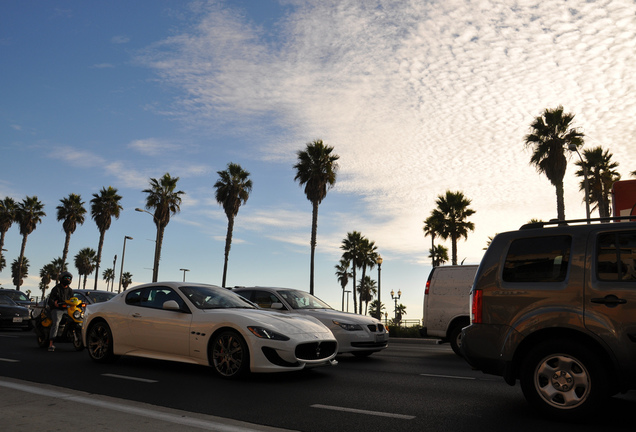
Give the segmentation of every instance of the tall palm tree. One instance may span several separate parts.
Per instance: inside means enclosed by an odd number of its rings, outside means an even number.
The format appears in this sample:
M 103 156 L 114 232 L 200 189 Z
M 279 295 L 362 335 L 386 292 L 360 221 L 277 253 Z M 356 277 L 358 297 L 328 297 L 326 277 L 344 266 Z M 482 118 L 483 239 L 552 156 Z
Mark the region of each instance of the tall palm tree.
M 362 270 L 362 275 L 361 280 L 366 280 L 366 273 L 367 267 L 370 271 L 375 267 L 378 255 L 376 246 L 374 241 L 370 241 L 367 237 L 363 237 L 360 250 L 360 267 Z M 360 297 L 359 308 L 359 314 L 362 314 L 362 291 L 359 290 Z
M 431 236 L 431 252 L 432 266 L 435 267 L 438 265 L 439 261 L 435 255 L 438 250 L 435 245 L 435 236 L 441 231 L 441 227 L 443 223 L 443 219 L 439 213 L 432 212 L 430 216 L 424 221 L 424 225 L 423 229 L 425 236 Z
M 452 247 L 452 264 L 457 266 L 457 240 L 461 237 L 467 238 L 469 230 L 474 232 L 474 224 L 466 219 L 476 212 L 469 207 L 471 200 L 467 199 L 462 192 L 456 192 L 446 191 L 445 195 L 439 195 L 436 201 L 437 208 L 433 210 L 436 218 L 440 218 L 441 224 L 438 234 L 445 240 L 450 238 Z
M 132 283 L 132 279 L 133 275 L 129 272 L 124 272 L 122 276 L 122 284 L 125 291 Z
M 43 203 L 38 200 L 37 196 L 27 197 L 22 202 L 18 203 L 16 211 L 16 220 L 20 228 L 20 232 L 23 237 L 19 259 L 20 264 L 22 261 L 24 256 L 26 245 L 28 235 L 32 233 L 36 228 L 38 224 L 42 222 L 42 218 L 46 215 Z M 18 281 L 22 280 L 21 274 L 18 273 Z M 22 268 L 21 264 L 18 269 L 19 273 Z M 19 285 L 15 288 L 19 290 Z
M 117 194 L 117 189 L 110 186 L 107 188 L 102 188 L 99 194 L 93 194 L 93 198 L 91 201 L 91 215 L 97 226 L 100 234 L 96 260 L 94 269 L 98 276 L 102 252 L 105 233 L 110 227 L 113 216 L 118 219 L 123 208 L 120 204 L 122 197 Z M 94 288 L 96 291 L 99 278 L 95 276 Z
M 613 182 L 620 180 L 620 175 L 615 169 L 620 164 L 611 161 L 612 155 L 608 150 L 604 150 L 601 146 L 591 149 L 585 149 L 583 152 L 583 160 L 580 160 L 575 163 L 580 168 L 576 173 L 577 176 L 582 178 L 580 185 L 580 190 L 585 192 L 585 171 L 587 171 L 588 177 L 587 179 L 589 187 L 589 203 L 595 205 L 594 209 L 598 209 L 600 217 L 610 217 L 610 198 Z
M 83 288 L 87 288 L 86 287 L 87 276 L 91 274 L 95 270 L 97 261 L 97 255 L 94 249 L 88 247 L 80 250 L 75 256 L 74 262 L 78 272 L 78 289 L 82 277 L 84 275 Z
M 364 315 L 366 315 L 368 310 L 368 305 L 369 303 L 377 293 L 377 288 L 376 281 L 372 280 L 370 276 L 365 276 L 360 280 L 358 289 L 360 294 L 360 303 L 365 302 L 365 310 Z M 362 312 L 360 309 L 360 315 Z
M 103 271 L 102 276 L 103 280 L 107 283 L 107 290 L 110 283 L 111 284 L 110 291 L 113 291 L 114 287 L 114 280 L 115 276 L 114 269 L 112 268 L 108 268 Z
M 346 286 L 348 285 L 349 278 L 352 277 L 352 273 L 349 272 L 349 268 L 350 262 L 341 257 L 340 263 L 334 266 L 336 270 L 335 274 L 339 283 L 340 283 L 342 290 L 342 303 L 341 310 L 344 311 L 344 306 Z
M 14 222 L 16 222 L 16 210 L 17 206 L 14 200 L 9 197 L 5 197 L 5 199 L 0 201 L 0 261 L 6 264 L 2 252 L 4 248 L 4 244 L 5 238 L 6 233 Z M 4 266 L 0 262 L 0 271 Z
M 25 256 L 20 259 L 15 259 L 12 264 L 11 269 L 12 278 L 13 284 L 18 288 L 23 284 L 24 280 L 28 275 L 29 261 Z M 20 266 L 20 262 L 22 263 Z
M 43 266 L 40 270 L 40 274 L 41 280 L 39 286 L 42 292 L 42 298 L 44 298 L 49 285 L 53 280 L 57 280 L 58 276 L 60 272 L 59 268 L 55 267 L 54 263 L 48 263 Z
M 561 105 L 554 109 L 546 109 L 542 115 L 536 118 L 530 126 L 531 132 L 524 139 L 526 147 L 532 147 L 532 153 L 530 164 L 535 166 L 538 172 L 543 173 L 555 187 L 557 202 L 557 214 L 559 220 L 565 220 L 563 179 L 566 171 L 567 163 L 565 152 L 571 144 L 577 148 L 584 144 L 584 134 L 571 126 L 575 115 L 565 112 Z
M 75 231 L 78 225 L 82 225 L 85 221 L 86 209 L 80 195 L 72 193 L 67 197 L 60 199 L 61 204 L 57 206 L 57 222 L 63 221 L 63 229 L 65 233 L 65 240 L 62 257 L 62 262 L 66 262 L 67 259 L 71 236 Z
M 175 191 L 179 177 L 171 177 L 169 173 L 165 173 L 160 179 L 150 178 L 150 188 L 143 190 L 143 192 L 149 194 L 146 198 L 146 209 L 150 210 L 154 209 L 153 219 L 157 229 L 152 281 L 156 282 L 158 277 L 159 265 L 164 231 L 170 220 L 170 216 L 179 212 L 182 200 L 181 195 L 186 193 L 183 191 Z
M 230 162 L 227 166 L 226 170 L 218 171 L 219 179 L 215 182 L 214 187 L 216 189 L 215 196 L 216 200 L 223 208 L 228 220 L 224 254 L 224 263 L 222 281 L 222 287 L 226 286 L 227 269 L 229 256 L 232 240 L 234 221 L 238 213 L 240 206 L 246 203 L 252 190 L 252 181 L 249 179 L 250 173 L 237 164 Z
M 347 233 L 347 238 L 343 239 L 340 249 L 341 248 L 343 251 L 342 259 L 352 264 L 353 298 L 355 312 L 357 310 L 356 269 L 361 267 L 362 260 L 361 257 L 361 252 L 363 240 L 363 236 L 357 231 Z
M 337 161 L 339 156 L 332 153 L 334 148 L 324 144 L 322 140 L 316 140 L 307 144 L 305 149 L 297 152 L 298 162 L 293 166 L 296 171 L 295 180 L 299 182 L 300 186 L 305 186 L 304 191 L 307 198 L 312 204 L 312 229 L 310 247 L 311 245 L 310 272 L 310 293 L 314 295 L 314 266 L 317 231 L 318 207 L 327 194 L 327 191 L 335 185 L 338 167 Z

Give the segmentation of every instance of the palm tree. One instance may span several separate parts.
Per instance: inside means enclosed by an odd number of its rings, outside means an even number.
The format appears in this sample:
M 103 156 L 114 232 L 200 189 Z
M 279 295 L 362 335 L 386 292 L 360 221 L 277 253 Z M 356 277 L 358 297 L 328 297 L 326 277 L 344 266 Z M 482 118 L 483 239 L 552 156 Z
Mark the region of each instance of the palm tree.
M 133 275 L 129 272 L 125 272 L 122 276 L 122 284 L 125 291 L 132 283 L 132 277 Z
M 342 290 L 342 305 L 341 310 L 344 311 L 344 306 L 346 286 L 348 285 L 349 278 L 353 274 L 349 272 L 349 268 L 350 262 L 341 257 L 339 264 L 335 266 L 337 279 L 341 286 Z
M 299 182 L 300 186 L 305 186 L 304 191 L 308 200 L 312 203 L 312 229 L 310 247 L 311 245 L 310 272 L 310 293 L 314 295 L 314 265 L 317 230 L 318 206 L 327 195 L 327 191 L 335 185 L 338 167 L 337 161 L 339 156 L 332 153 L 335 148 L 325 145 L 322 140 L 316 140 L 307 144 L 305 150 L 299 151 L 297 153 L 298 162 L 293 166 L 296 171 L 295 180 Z
M 16 210 L 17 206 L 14 200 L 9 197 L 5 197 L 5 199 L 0 201 L 0 271 L 6 265 L 6 261 L 3 256 L 2 251 L 4 249 L 4 245 L 5 237 L 6 233 L 14 222 L 16 222 Z
M 24 280 L 28 275 L 29 263 L 28 259 L 25 257 L 21 257 L 21 259 L 15 259 L 12 264 L 11 269 L 12 279 L 13 283 L 17 288 L 19 291 L 19 287 L 23 284 Z M 22 263 L 20 266 L 20 262 Z
M 117 194 L 117 189 L 110 186 L 107 188 L 102 188 L 99 194 L 93 194 L 93 198 L 91 201 L 91 215 L 97 226 L 100 234 L 96 261 L 95 262 L 95 269 L 96 275 L 99 274 L 99 269 L 105 233 L 110 227 L 113 216 L 118 219 L 123 208 L 119 203 L 122 197 Z M 97 290 L 98 277 L 95 276 L 94 289 Z
M 374 300 L 370 303 L 369 311 L 369 316 L 375 317 L 381 320 L 383 311 L 385 311 L 385 305 L 381 303 L 378 299 Z
M 63 221 L 63 229 L 65 233 L 65 240 L 62 257 L 62 262 L 66 262 L 67 259 L 71 235 L 74 233 L 78 225 L 82 225 L 85 221 L 86 210 L 80 196 L 72 193 L 67 197 L 60 200 L 61 204 L 57 206 L 57 222 Z
M 620 175 L 615 169 L 620 164 L 611 161 L 612 155 L 608 150 L 604 150 L 599 146 L 590 150 L 587 149 L 583 151 L 583 160 L 580 160 L 575 163 L 580 169 L 576 173 L 577 176 L 582 178 L 580 185 L 580 190 L 585 192 L 585 170 L 588 174 L 589 196 L 589 202 L 596 205 L 593 209 L 598 209 L 600 217 L 610 217 L 610 198 L 613 182 L 620 180 Z
M 468 231 L 474 231 L 474 224 L 466 219 L 476 212 L 468 207 L 472 202 L 464 196 L 460 191 L 456 192 L 446 191 L 445 195 L 439 195 L 436 201 L 437 208 L 433 210 L 435 217 L 439 219 L 442 223 L 439 227 L 440 231 L 437 233 L 445 240 L 450 238 L 452 247 L 452 264 L 457 266 L 457 242 L 458 238 L 463 237 L 467 240 Z
M 433 268 L 444 264 L 449 260 L 448 253 L 448 248 L 442 245 L 438 245 L 433 248 L 429 249 L 429 258 L 432 258 Z
M 36 228 L 38 224 L 42 222 L 42 218 L 47 214 L 43 211 L 44 205 L 38 200 L 37 196 L 26 197 L 22 202 L 18 203 L 16 210 L 16 220 L 20 228 L 20 232 L 23 237 L 19 259 L 21 263 L 24 256 L 26 245 L 28 235 L 32 233 Z M 22 278 L 19 272 L 17 280 L 21 282 Z M 22 266 L 18 266 L 18 271 L 21 271 Z M 19 289 L 19 285 L 16 285 L 16 289 Z
M 103 271 L 102 276 L 103 280 L 107 283 L 107 287 L 108 289 L 108 285 L 112 282 L 110 289 L 110 291 L 113 291 L 114 287 L 114 282 L 115 274 L 113 268 L 108 268 Z
M 402 304 L 398 304 L 396 310 L 395 309 L 396 320 L 395 324 L 399 325 L 401 323 L 403 315 L 406 315 L 406 306 Z
M 249 179 L 250 173 L 237 164 L 229 162 L 226 170 L 217 172 L 219 178 L 214 185 L 216 201 L 223 207 L 228 220 L 224 254 L 224 263 L 222 281 L 222 287 L 226 286 L 228 259 L 232 241 L 232 237 L 235 217 L 237 216 L 240 206 L 246 203 L 252 189 L 252 181 Z
M 430 216 L 424 221 L 424 225 L 423 229 L 425 236 L 427 235 L 431 236 L 431 255 L 428 257 L 431 257 L 433 267 L 437 266 L 439 262 L 435 255 L 438 250 L 435 246 L 435 236 L 441 231 L 441 227 L 443 223 L 443 219 L 439 213 L 432 212 Z M 448 259 L 446 256 L 446 262 Z
M 362 270 L 362 276 L 361 280 L 366 280 L 366 273 L 367 267 L 370 271 L 375 267 L 377 260 L 378 256 L 377 249 L 374 242 L 365 237 L 363 237 L 360 250 L 360 267 Z M 362 304 L 363 300 L 361 290 L 360 293 L 359 312 L 357 313 L 362 314 Z
M 40 274 L 41 280 L 39 286 L 42 292 L 42 298 L 44 298 L 50 282 L 57 279 L 60 272 L 59 268 L 55 267 L 54 263 L 48 263 L 43 266 L 40 270 Z
M 75 256 L 74 264 L 78 271 L 78 289 L 80 280 L 81 282 L 81 277 L 84 276 L 83 288 L 87 288 L 86 287 L 87 276 L 95 270 L 96 266 L 97 258 L 95 250 L 91 248 L 87 247 L 80 250 Z
M 369 303 L 377 293 L 377 288 L 376 281 L 372 280 L 370 276 L 365 276 L 360 280 L 359 284 L 360 302 L 365 302 L 365 310 L 364 315 L 368 314 L 367 313 Z M 360 310 L 360 314 L 362 314 L 362 310 Z
M 347 233 L 347 237 L 342 241 L 341 248 L 343 251 L 342 259 L 352 264 L 352 269 L 353 293 L 354 311 L 357 311 L 356 282 L 356 269 L 361 267 L 361 262 L 360 251 L 362 247 L 363 237 L 359 232 L 355 231 Z
M 557 206 L 558 220 L 565 220 L 563 179 L 566 171 L 567 161 L 564 151 L 571 146 L 578 148 L 584 144 L 584 134 L 571 126 L 574 118 L 574 114 L 566 113 L 561 105 L 554 109 L 546 109 L 543 114 L 535 119 L 531 125 L 531 132 L 524 138 L 526 147 L 532 147 L 531 165 L 535 166 L 538 172 L 543 173 L 556 188 Z
M 171 216 L 179 212 L 182 200 L 181 196 L 186 192 L 175 190 L 179 177 L 171 177 L 169 173 L 165 173 L 163 177 L 158 180 L 154 178 L 150 178 L 150 188 L 142 191 L 148 194 L 146 198 L 146 210 L 154 209 L 153 219 L 157 229 L 152 282 L 157 282 L 162 244 L 165 229 L 169 222 Z

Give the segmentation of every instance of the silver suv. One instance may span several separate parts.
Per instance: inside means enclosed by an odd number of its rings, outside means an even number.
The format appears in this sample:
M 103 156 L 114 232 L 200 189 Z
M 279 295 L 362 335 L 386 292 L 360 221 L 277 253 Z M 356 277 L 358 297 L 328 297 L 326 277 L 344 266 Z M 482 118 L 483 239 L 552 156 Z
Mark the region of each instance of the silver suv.
M 476 275 L 471 294 L 471 325 L 463 329 L 461 350 L 468 363 L 485 373 L 501 376 L 512 386 L 518 379 L 526 399 L 534 406 L 545 413 L 562 419 L 577 418 L 614 394 L 636 388 L 636 222 L 594 223 L 579 221 L 526 224 L 520 230 L 497 235 L 486 252 Z

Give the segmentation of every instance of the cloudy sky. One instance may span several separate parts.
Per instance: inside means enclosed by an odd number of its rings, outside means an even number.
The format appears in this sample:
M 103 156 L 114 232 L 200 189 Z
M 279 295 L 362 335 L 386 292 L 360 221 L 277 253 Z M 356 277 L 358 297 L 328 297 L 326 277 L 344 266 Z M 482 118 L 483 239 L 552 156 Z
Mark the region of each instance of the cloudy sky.
M 234 161 L 250 172 L 254 187 L 248 202 L 238 212 L 229 264 L 228 285 L 274 285 L 308 289 L 311 206 L 293 177 L 296 152 L 315 139 L 322 139 L 340 155 L 338 181 L 319 208 L 315 294 L 339 308 L 341 291 L 334 274 L 344 236 L 355 229 L 375 242 L 382 257 L 382 299 L 392 316 L 393 303 L 388 292 L 401 290 L 408 319 L 421 319 L 423 286 L 430 269 L 430 239 L 423 236 L 422 223 L 434 207 L 436 197 L 448 190 L 463 192 L 473 202 L 475 231 L 459 244 L 459 259 L 478 264 L 490 235 L 517 228 L 532 218 L 547 220 L 556 216 L 555 188 L 530 165 L 523 139 L 532 121 L 546 109 L 562 105 L 586 136 L 586 148 L 601 146 L 611 151 L 624 179 L 636 168 L 634 145 L 636 130 L 636 4 L 631 0 L 479 0 L 272 0 L 59 2 L 6 0 L 0 3 L 0 151 L 0 196 L 18 200 L 35 195 L 45 204 L 46 218 L 28 238 L 26 253 L 31 265 L 23 290 L 37 291 L 39 268 L 62 254 L 64 235 L 55 211 L 60 199 L 76 192 L 87 202 L 104 186 L 114 186 L 122 196 L 123 213 L 107 232 L 101 269 L 111 266 L 115 254 L 118 275 L 124 235 L 135 238 L 126 245 L 125 267 L 137 284 L 151 280 L 155 230 L 150 216 L 133 210 L 143 206 L 149 179 L 169 172 L 186 193 L 181 209 L 166 229 L 159 279 L 180 280 L 186 267 L 188 280 L 221 284 L 227 218 L 213 196 L 217 172 Z M 566 217 L 585 217 L 572 158 L 565 180 Z M 83 247 L 97 248 L 99 233 L 89 218 L 71 239 L 70 260 Z M 8 231 L 5 246 L 8 263 L 18 257 L 21 239 L 17 225 Z M 9 268 L 0 273 L 2 286 L 12 286 Z

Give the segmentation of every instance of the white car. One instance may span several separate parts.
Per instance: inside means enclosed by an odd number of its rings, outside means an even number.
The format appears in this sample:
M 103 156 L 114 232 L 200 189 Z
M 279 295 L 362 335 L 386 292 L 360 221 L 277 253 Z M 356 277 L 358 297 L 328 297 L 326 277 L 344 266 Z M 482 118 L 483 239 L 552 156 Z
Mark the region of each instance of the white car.
M 336 339 L 328 328 L 316 320 L 261 310 L 229 290 L 211 285 L 176 282 L 144 284 L 123 292 L 107 302 L 92 304 L 87 307 L 83 324 L 83 339 L 90 357 L 96 362 L 109 362 L 121 355 L 144 357 L 212 366 L 219 375 L 228 378 L 237 377 L 247 372 L 271 372 L 300 370 L 308 366 L 334 364 L 338 348 Z
M 363 315 L 338 311 L 333 309 L 326 303 L 307 292 L 293 289 L 265 287 L 241 287 L 233 289 L 234 291 L 262 308 L 271 309 L 296 314 L 315 317 L 328 327 L 337 339 L 339 353 L 350 353 L 358 357 L 365 357 L 388 347 L 389 334 L 385 326 L 377 319 Z

